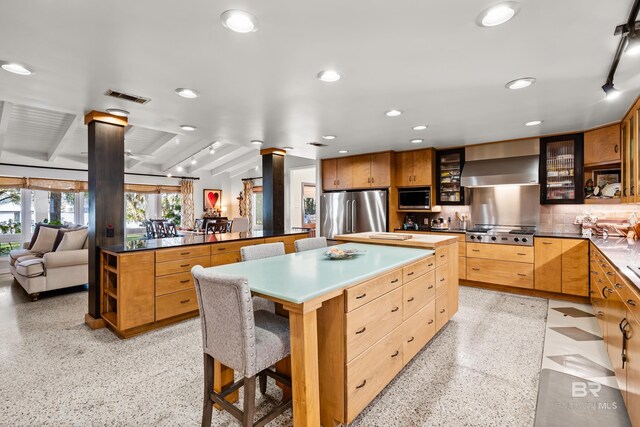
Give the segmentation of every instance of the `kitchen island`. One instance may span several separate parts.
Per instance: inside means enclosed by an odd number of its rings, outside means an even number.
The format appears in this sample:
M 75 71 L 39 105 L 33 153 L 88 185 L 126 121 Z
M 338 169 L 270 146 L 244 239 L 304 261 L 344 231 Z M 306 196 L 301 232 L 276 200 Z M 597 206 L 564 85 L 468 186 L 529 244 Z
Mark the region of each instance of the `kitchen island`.
M 100 247 L 100 281 L 101 315 L 107 327 L 123 339 L 198 315 L 198 308 L 191 268 L 196 265 L 207 267 L 240 262 L 240 247 L 265 243 L 283 242 L 287 253 L 294 252 L 294 240 L 308 237 L 307 232 L 283 232 L 257 231 L 250 233 L 229 233 L 188 235 L 169 238 L 132 240 L 120 245 Z
M 325 248 L 213 268 L 214 272 L 246 277 L 252 292 L 280 304 L 288 311 L 291 337 L 291 365 L 294 426 L 331 426 L 350 423 L 451 318 L 449 291 L 454 288 L 446 271 L 438 268 L 446 260 L 435 258 L 438 252 L 427 248 L 396 247 L 387 245 L 353 243 L 340 246 L 365 252 L 345 260 L 329 260 L 323 254 Z M 457 301 L 457 282 L 454 296 Z

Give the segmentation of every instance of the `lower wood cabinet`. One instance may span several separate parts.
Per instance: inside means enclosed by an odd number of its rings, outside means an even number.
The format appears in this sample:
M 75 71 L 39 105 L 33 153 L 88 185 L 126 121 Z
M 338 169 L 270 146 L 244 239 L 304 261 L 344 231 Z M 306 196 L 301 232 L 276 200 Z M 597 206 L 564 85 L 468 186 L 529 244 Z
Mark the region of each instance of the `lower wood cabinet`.
M 539 290 L 579 296 L 589 296 L 589 241 L 582 239 L 542 238 L 535 237 L 534 241 L 535 257 L 535 289 Z
M 532 289 L 534 280 L 534 271 L 533 264 L 489 259 L 473 258 L 467 257 L 467 280 L 523 288 Z

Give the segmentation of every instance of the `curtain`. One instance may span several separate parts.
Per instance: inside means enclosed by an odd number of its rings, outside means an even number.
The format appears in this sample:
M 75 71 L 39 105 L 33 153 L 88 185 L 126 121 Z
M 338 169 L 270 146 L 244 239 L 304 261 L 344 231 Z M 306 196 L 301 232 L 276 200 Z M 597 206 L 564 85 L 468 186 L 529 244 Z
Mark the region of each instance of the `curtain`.
M 38 190 L 60 192 L 83 192 L 88 191 L 88 182 L 86 181 L 55 179 L 27 177 L 28 178 L 0 176 L 0 188 L 24 188 L 34 190 Z M 163 185 L 132 184 L 125 184 L 125 192 L 145 194 L 182 193 L 181 186 Z
M 194 200 L 193 181 L 184 179 L 180 183 L 180 190 L 182 197 L 181 226 L 185 228 L 194 228 Z
M 243 181 L 243 187 L 244 191 L 243 194 L 243 198 L 244 206 L 241 210 L 243 214 L 242 216 L 248 219 L 249 228 L 249 232 L 252 232 L 253 222 L 252 206 L 253 190 L 254 185 L 252 180 Z
M 172 193 L 182 193 L 182 186 L 159 185 L 137 184 L 125 184 L 125 192 L 137 193 L 142 194 L 149 194 Z

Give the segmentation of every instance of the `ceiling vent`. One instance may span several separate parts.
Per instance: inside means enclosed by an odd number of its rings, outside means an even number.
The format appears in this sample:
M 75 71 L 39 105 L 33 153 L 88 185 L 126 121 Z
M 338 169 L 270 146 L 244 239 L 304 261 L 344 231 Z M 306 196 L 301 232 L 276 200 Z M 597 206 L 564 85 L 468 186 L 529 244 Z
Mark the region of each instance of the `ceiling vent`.
M 306 144 L 311 146 L 318 147 L 326 147 L 329 145 L 317 142 L 309 142 Z
M 151 99 L 142 97 L 135 95 L 125 93 L 109 89 L 106 91 L 105 95 L 108 96 L 132 102 L 139 104 L 145 104 L 151 101 L 149 100 Z

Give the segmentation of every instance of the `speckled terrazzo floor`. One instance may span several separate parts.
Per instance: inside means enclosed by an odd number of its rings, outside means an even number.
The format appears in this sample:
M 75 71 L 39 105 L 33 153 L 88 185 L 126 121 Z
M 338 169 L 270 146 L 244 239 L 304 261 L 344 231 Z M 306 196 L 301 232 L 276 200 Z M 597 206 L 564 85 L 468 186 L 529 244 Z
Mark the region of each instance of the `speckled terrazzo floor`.
M 138 337 L 122 341 L 106 330 L 90 331 L 81 321 L 86 310 L 87 296 L 83 291 L 45 297 L 35 303 L 29 302 L 25 294 L 9 275 L 0 275 L 0 426 L 103 426 L 194 426 L 200 424 L 202 384 L 201 339 L 198 321 L 194 319 Z M 460 311 L 435 339 L 421 352 L 354 422 L 354 426 L 529 426 L 533 423 L 547 311 L 547 300 L 537 299 L 463 287 L 460 291 Z M 225 413 L 214 413 L 214 426 L 236 426 L 235 419 Z M 290 412 L 269 425 L 291 426 Z M 263 410 L 269 409 L 269 402 L 258 403 Z

